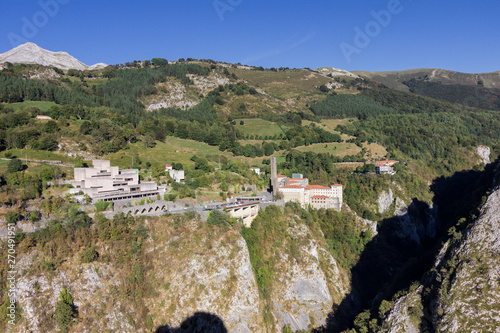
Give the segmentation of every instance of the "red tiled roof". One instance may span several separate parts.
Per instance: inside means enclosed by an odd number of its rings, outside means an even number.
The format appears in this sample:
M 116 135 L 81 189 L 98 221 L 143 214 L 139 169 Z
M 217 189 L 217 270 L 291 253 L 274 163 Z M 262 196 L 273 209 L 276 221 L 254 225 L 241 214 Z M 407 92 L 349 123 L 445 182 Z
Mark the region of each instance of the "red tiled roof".
M 171 167 L 173 165 L 167 164 L 164 165 L 167 167 Z
M 286 177 L 285 175 L 277 175 L 277 178 L 281 178 Z
M 377 165 L 388 165 L 390 166 L 398 162 L 399 161 L 391 160 L 383 160 L 381 161 L 375 161 L 374 164 Z
M 285 185 L 283 186 L 279 187 L 281 188 L 303 188 L 303 186 L 299 185 Z
M 289 183 L 292 184 L 298 183 L 298 181 L 296 181 L 290 180 Z
M 312 198 L 328 198 L 328 196 L 324 195 L 315 195 L 317 196 L 312 196 Z
M 304 188 L 309 189 L 330 189 L 330 187 L 327 187 L 319 185 L 308 185 Z

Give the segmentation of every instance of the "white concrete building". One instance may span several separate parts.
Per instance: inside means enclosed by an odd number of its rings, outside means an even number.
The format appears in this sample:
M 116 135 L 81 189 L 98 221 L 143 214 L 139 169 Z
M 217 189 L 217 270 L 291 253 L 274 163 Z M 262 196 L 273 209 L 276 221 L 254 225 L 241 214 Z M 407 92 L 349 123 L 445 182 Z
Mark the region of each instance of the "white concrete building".
M 183 170 L 174 170 L 172 165 L 168 164 L 165 164 L 165 171 L 169 173 L 169 175 L 174 181 L 180 183 L 178 182 L 184 181 L 185 178 Z
M 386 161 L 381 161 L 375 162 L 376 174 L 387 174 L 394 175 L 395 173 L 394 169 L 391 166 L 398 161 L 394 161 L 388 160 Z
M 182 170 L 174 170 L 172 169 L 168 171 L 170 176 L 174 181 L 180 183 L 178 182 L 184 181 L 185 177 L 184 175 L 184 171 Z
M 93 168 L 74 168 L 74 176 L 73 185 L 84 193 L 90 196 L 93 202 L 100 200 L 109 201 L 123 200 L 132 199 L 155 196 L 159 195 L 159 190 L 155 182 L 139 182 L 138 169 L 129 169 L 121 170 L 116 166 L 110 167 L 110 160 L 92 160 Z
M 260 175 L 260 168 L 256 167 L 251 167 L 250 170 L 254 172 L 258 175 Z

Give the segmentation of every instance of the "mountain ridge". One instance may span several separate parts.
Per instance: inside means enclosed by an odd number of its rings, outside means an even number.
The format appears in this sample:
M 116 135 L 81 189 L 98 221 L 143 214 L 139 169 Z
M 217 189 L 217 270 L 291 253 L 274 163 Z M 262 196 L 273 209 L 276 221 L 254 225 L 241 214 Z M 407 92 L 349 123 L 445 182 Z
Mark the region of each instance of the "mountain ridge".
M 415 68 L 417 69 L 412 69 L 397 71 L 351 71 L 351 73 L 361 76 L 386 85 L 391 88 L 402 90 L 409 91 L 408 87 L 401 82 L 413 79 L 420 79 L 424 78 L 433 81 L 438 81 L 444 84 L 454 84 L 477 85 L 479 78 L 483 81 L 484 88 L 500 88 L 500 71 L 487 72 L 483 73 L 466 73 L 444 69 L 434 68 Z
M 103 63 L 98 63 L 90 66 L 83 63 L 66 52 L 62 51 L 54 52 L 44 49 L 34 43 L 28 42 L 29 43 L 22 44 L 0 55 L 0 64 L 9 62 L 10 63 L 35 64 L 60 68 L 66 70 L 70 69 L 85 70 L 90 70 L 103 68 L 108 65 Z

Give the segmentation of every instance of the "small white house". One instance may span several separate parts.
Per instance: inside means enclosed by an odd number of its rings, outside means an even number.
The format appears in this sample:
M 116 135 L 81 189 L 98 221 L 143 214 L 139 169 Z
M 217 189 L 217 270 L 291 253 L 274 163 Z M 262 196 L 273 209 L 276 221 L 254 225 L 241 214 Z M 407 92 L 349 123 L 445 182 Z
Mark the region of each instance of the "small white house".
M 260 175 L 260 168 L 256 167 L 251 167 L 250 170 L 254 172 L 258 175 Z
M 165 164 L 165 171 L 168 172 L 171 170 L 173 170 L 173 169 L 172 165 L 168 164 Z
M 174 170 L 172 169 L 168 171 L 170 176 L 174 181 L 180 183 L 178 182 L 184 181 L 184 171 L 182 170 Z

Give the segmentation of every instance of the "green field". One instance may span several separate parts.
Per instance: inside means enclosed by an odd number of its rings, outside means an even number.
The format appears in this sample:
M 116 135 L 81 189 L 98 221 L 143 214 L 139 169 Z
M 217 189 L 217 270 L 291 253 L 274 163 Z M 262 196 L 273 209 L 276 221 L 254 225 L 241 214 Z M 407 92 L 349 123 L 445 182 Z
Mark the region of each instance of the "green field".
M 319 144 L 314 144 L 307 146 L 301 146 L 294 149 L 304 152 L 310 151 L 316 153 L 329 153 L 335 156 L 342 157 L 348 155 L 354 155 L 358 154 L 361 150 L 361 148 L 357 146 L 353 143 L 317 143 Z
M 7 168 L 7 166 L 9 162 L 8 160 L 0 160 L 0 172 L 6 172 Z
M 168 136 L 165 142 L 158 142 L 154 148 L 145 149 L 142 142 L 129 145 L 130 149 L 107 155 L 104 158 L 111 160 L 111 164 L 119 166 L 123 168 L 128 167 L 132 164 L 132 156 L 138 155 L 142 162 L 159 163 L 164 164 L 181 163 L 184 165 L 194 165 L 194 162 L 189 159 L 194 155 L 205 156 L 214 154 L 227 156 L 228 158 L 232 156 L 232 153 L 226 152 L 220 152 L 217 146 L 211 146 L 205 143 Z
M 236 125 L 235 127 L 246 135 L 270 136 L 279 135 L 280 133 L 284 134 L 281 128 L 276 123 L 262 119 L 258 118 L 254 119 L 236 119 Z M 244 125 L 240 125 L 240 121 L 244 121 Z M 287 130 L 284 127 L 283 130 Z
M 55 105 L 57 104 L 53 102 L 43 101 L 23 101 L 25 102 L 17 103 L 9 103 L 11 104 L 3 103 L 1 104 L 8 106 L 12 108 L 16 111 L 24 107 L 24 108 L 33 107 L 31 106 L 36 107 L 42 111 L 48 111 L 51 106 Z
M 145 149 L 143 142 L 138 142 L 134 144 L 130 144 L 128 149 L 103 156 L 102 159 L 109 159 L 112 165 L 120 166 L 122 168 L 127 168 L 131 166 L 133 156 L 139 156 L 145 169 L 145 162 L 165 164 L 180 163 L 187 166 L 194 166 L 194 162 L 189 159 L 194 155 L 200 156 L 217 155 L 221 155 L 225 156 L 230 160 L 238 160 L 251 166 L 262 166 L 262 160 L 271 157 L 265 156 L 252 158 L 241 156 L 235 156 L 230 152 L 220 152 L 217 146 L 211 146 L 205 143 L 168 136 L 165 142 L 158 142 L 154 148 Z M 272 155 L 277 156 L 279 161 L 284 151 L 279 151 Z
M 333 133 L 341 134 L 339 132 L 335 130 L 338 125 L 342 125 L 346 124 L 355 120 L 355 118 L 346 118 L 344 119 L 322 119 L 320 123 L 321 124 L 315 123 L 316 127 L 317 126 Z M 305 126 L 314 122 L 307 120 L 303 120 L 301 124 Z
M 10 157 L 16 157 L 23 160 L 25 159 L 46 160 L 54 160 L 61 161 L 64 163 L 73 163 L 74 158 L 53 152 L 40 150 L 24 149 L 11 149 L 7 150 L 13 155 Z

